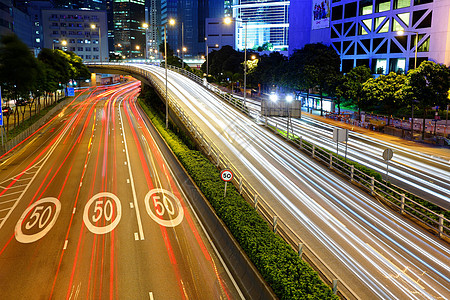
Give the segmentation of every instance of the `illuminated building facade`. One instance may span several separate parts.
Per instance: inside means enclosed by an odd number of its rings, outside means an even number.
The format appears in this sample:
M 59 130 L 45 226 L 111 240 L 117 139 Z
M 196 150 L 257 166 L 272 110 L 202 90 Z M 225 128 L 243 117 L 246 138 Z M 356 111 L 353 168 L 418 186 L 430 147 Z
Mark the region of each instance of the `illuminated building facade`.
M 363 65 L 370 67 L 373 73 L 385 74 L 389 72 L 404 72 L 414 67 L 416 51 L 416 33 L 417 35 L 417 66 L 421 61 L 429 60 L 450 65 L 450 1 L 444 0 L 336 0 L 331 1 L 328 18 L 323 24 L 318 24 L 314 19 L 314 7 L 320 0 L 292 0 L 291 5 L 291 30 L 290 53 L 295 49 L 299 49 L 308 43 L 322 42 L 332 46 L 341 57 L 342 69 L 345 72 L 356 66 Z
M 289 11 L 290 1 L 264 0 L 259 1 L 251 0 L 234 0 L 232 5 L 233 17 L 236 21 L 236 47 L 240 50 L 244 49 L 245 37 L 245 24 L 247 24 L 247 48 L 253 48 L 262 47 L 265 43 L 272 50 L 285 50 L 288 48 L 289 30 Z

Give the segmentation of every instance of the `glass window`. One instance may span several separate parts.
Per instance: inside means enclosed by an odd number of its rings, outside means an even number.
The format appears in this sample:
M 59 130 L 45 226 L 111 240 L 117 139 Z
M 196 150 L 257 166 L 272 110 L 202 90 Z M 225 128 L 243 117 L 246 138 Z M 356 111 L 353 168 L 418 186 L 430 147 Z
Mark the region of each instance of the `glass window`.
M 86 59 L 91 59 L 91 55 L 86 55 Z
M 362 20 L 362 21 L 366 26 L 369 30 L 370 32 L 372 29 L 372 19 L 364 19 L 366 20 Z
M 432 0 L 414 0 L 414 5 L 419 5 L 424 4 L 431 3 L 434 1 Z
M 411 6 L 410 5 L 411 0 L 394 0 L 393 6 L 394 4 L 394 9 L 398 9 L 403 8 Z
M 79 47 L 78 46 L 77 51 L 81 51 L 82 52 L 83 51 L 83 47 Z
M 332 16 L 332 21 L 339 20 L 343 19 L 342 18 L 343 11 L 343 7 L 344 6 L 340 5 L 332 8 L 332 13 L 331 18 Z
M 409 21 L 410 17 L 410 13 L 409 12 L 407 13 L 397 14 L 397 17 L 404 22 L 406 26 L 409 26 L 410 22 Z
M 355 2 L 351 2 L 353 3 L 347 3 L 345 6 L 345 18 L 349 18 L 356 17 L 357 7 L 357 3 Z
M 375 26 L 374 30 L 378 29 L 378 28 L 386 18 L 387 17 L 377 17 L 379 18 L 375 18 Z
M 40 41 L 40 38 L 36 38 L 36 42 L 39 43 L 40 43 L 41 39 Z
M 401 24 L 400 26 L 400 24 L 397 20 L 393 19 L 392 26 L 392 31 L 394 32 L 398 31 L 405 30 Z
M 85 50 L 87 51 L 91 51 L 91 47 L 86 47 Z
M 418 51 L 419 52 L 429 52 L 430 43 L 430 39 L 429 37 L 419 46 Z
M 387 68 L 387 63 L 386 59 L 376 59 L 375 62 L 375 73 L 378 74 L 384 74 Z
M 360 3 L 360 15 L 365 15 L 372 14 L 373 10 L 373 1 L 371 0 L 361 0 Z
M 358 24 L 358 35 L 367 35 L 368 33 L 364 27 L 360 24 Z
M 380 12 L 389 11 L 390 9 L 390 0 L 376 0 L 376 3 L 375 12 Z

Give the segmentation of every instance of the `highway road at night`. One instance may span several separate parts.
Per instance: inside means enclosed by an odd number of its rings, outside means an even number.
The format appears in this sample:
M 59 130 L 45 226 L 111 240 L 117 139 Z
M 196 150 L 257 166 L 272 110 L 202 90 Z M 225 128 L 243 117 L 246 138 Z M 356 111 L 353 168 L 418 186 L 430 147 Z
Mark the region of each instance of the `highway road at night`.
M 430 154 L 420 152 L 409 148 L 410 144 L 405 140 L 404 145 L 395 144 L 356 132 L 350 131 L 347 153 L 347 157 L 351 160 L 356 161 L 382 174 L 384 179 L 386 179 L 386 162 L 382 159 L 382 154 L 385 149 L 390 148 L 394 150 L 394 156 L 389 165 L 389 181 L 405 189 L 446 209 L 450 209 L 450 158 L 446 159 Z M 336 144 L 332 139 L 334 126 L 325 123 L 312 118 L 303 116 L 301 120 L 295 119 L 292 121 L 294 133 L 308 141 L 312 142 L 331 151 L 336 152 Z M 275 126 L 276 122 L 280 128 L 286 128 L 286 120 L 282 118 L 273 118 L 268 122 Z M 339 155 L 344 155 L 345 149 L 345 143 L 340 143 L 339 150 Z M 450 149 L 447 156 L 450 157 Z
M 224 154 L 278 214 L 303 240 L 337 275 L 342 282 L 353 290 L 353 294 L 362 299 L 448 299 L 450 295 L 450 249 L 448 244 L 386 208 L 371 197 L 293 147 L 261 125 L 257 124 L 221 101 L 202 87 L 179 74 L 169 71 L 169 91 L 183 109 Z M 164 70 L 156 66 L 134 65 L 152 72 L 159 85 L 164 87 Z
M 26 141 L 11 152 L 0 158 L 0 299 L 240 299 L 242 295 L 202 228 L 177 180 L 173 175 L 135 105 L 134 101 L 140 90 L 140 82 L 132 80 L 126 83 L 106 88 L 102 87 L 87 90 Z

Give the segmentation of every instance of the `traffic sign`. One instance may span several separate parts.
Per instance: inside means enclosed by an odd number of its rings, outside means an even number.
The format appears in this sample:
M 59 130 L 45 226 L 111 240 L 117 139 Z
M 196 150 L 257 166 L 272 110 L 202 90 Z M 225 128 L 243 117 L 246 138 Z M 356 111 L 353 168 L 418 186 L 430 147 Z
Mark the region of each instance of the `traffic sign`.
M 223 181 L 228 182 L 232 180 L 233 178 L 233 174 L 231 170 L 227 169 L 221 171 L 220 176 Z
M 73 87 L 68 87 L 67 90 L 67 96 L 75 96 L 75 91 Z
M 389 148 L 388 148 L 384 150 L 383 155 L 383 159 L 386 161 L 388 161 L 392 159 L 393 155 L 393 150 Z

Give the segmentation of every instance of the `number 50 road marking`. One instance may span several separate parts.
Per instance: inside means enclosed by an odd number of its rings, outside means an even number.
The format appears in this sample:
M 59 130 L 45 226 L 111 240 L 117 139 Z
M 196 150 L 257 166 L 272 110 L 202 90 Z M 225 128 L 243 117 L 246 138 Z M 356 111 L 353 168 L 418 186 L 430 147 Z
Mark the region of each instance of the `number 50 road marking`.
M 61 209 L 61 203 L 57 198 L 47 197 L 36 202 L 26 209 L 17 223 L 15 229 L 15 234 L 16 240 L 22 243 L 31 243 L 37 241 L 48 233 L 54 225 L 57 219 Z M 23 224 L 25 229 L 23 233 Z
M 113 230 L 118 224 L 120 220 L 122 215 L 121 208 L 121 204 L 119 198 L 115 195 L 111 193 L 107 192 L 102 192 L 95 195 L 86 203 L 83 216 L 83 220 L 86 226 L 92 233 L 97 234 L 105 234 Z M 100 219 L 104 218 L 108 223 L 112 220 L 114 213 L 114 205 L 116 208 L 116 214 L 114 219 L 109 225 L 103 226 L 97 226 L 96 224 Z M 90 206 L 95 202 L 94 207 L 94 213 L 91 218 L 89 216 Z M 106 198 L 98 201 L 101 198 Z

